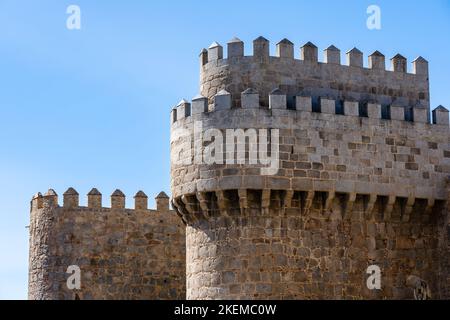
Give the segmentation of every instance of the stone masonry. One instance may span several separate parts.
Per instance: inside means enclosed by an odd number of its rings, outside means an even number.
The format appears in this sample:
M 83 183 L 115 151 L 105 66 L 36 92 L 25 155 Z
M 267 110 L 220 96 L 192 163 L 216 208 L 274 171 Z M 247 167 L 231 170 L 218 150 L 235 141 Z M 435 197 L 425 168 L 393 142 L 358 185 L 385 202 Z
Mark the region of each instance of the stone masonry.
M 244 56 L 244 43 L 237 38 L 228 43 L 228 57 L 224 58 L 222 47 L 217 42 L 201 52 L 200 94 L 190 102 L 183 100 L 172 110 L 171 168 L 173 204 L 186 224 L 187 270 L 187 299 L 414 299 L 414 290 L 408 287 L 407 277 L 426 283 L 434 299 L 449 298 L 449 229 L 446 203 L 448 198 L 447 178 L 450 172 L 449 113 L 444 107 L 437 107 L 430 118 L 428 64 L 421 56 L 413 62 L 413 73 L 407 73 L 406 59 L 399 54 L 392 59 L 392 70 L 385 70 L 385 57 L 378 51 L 369 56 L 369 68 L 363 68 L 363 55 L 357 48 L 348 51 L 348 65 L 340 65 L 340 51 L 333 46 L 326 49 L 324 63 L 318 61 L 318 49 L 310 42 L 301 48 L 301 60 L 294 59 L 294 45 L 286 39 L 278 43 L 276 57 L 269 56 L 269 42 L 261 37 L 253 42 L 253 56 Z M 277 170 L 271 174 L 265 173 L 266 165 L 251 163 L 255 145 L 279 159 Z M 366 284 L 368 266 L 377 265 L 382 272 L 382 290 L 369 290 Z M 276 133 L 270 148 L 257 132 Z M 246 138 L 228 140 L 230 130 L 243 130 Z M 238 149 L 245 150 L 245 162 L 238 162 Z M 217 161 L 211 162 L 206 151 Z
M 175 212 L 169 209 L 169 198 L 163 192 L 156 198 L 157 210 L 147 210 L 147 196 L 142 192 L 138 192 L 135 197 L 135 210 L 125 209 L 125 195 L 117 189 L 111 196 L 111 208 L 102 208 L 102 196 L 95 188 L 88 194 L 88 207 L 79 207 L 79 194 L 71 187 L 64 195 L 64 206 L 58 206 L 58 197 L 52 189 L 43 196 L 39 193 L 33 198 L 31 206 L 29 279 L 29 299 L 38 300 L 111 299 L 115 300 L 126 299 L 185 299 L 185 229 Z M 81 272 L 81 290 L 69 290 L 66 283 L 70 274 L 66 273 L 68 266 L 77 265 Z
M 142 191 L 135 195 L 135 209 L 125 209 L 125 195 L 118 189 L 112 194 L 110 208 L 102 207 L 102 195 L 95 188 L 89 193 L 87 207 L 79 206 L 79 194 L 72 187 L 64 193 L 62 207 L 55 191 L 35 195 L 31 203 L 29 289 L 29 299 L 409 299 L 417 298 L 450 299 L 450 148 L 449 111 L 440 105 L 431 112 L 429 88 L 428 62 L 422 57 L 415 59 L 409 73 L 406 58 L 399 54 L 391 59 L 391 68 L 387 71 L 385 55 L 377 51 L 368 57 L 368 68 L 364 67 L 362 52 L 355 48 L 347 52 L 347 64 L 341 63 L 341 52 L 333 45 L 324 50 L 323 62 L 319 62 L 318 48 L 310 42 L 302 46 L 297 60 L 294 44 L 285 38 L 276 45 L 276 56 L 270 56 L 269 41 L 261 36 L 253 42 L 253 55 L 244 56 L 244 43 L 235 37 L 228 43 L 226 57 L 223 47 L 215 42 L 200 53 L 200 94 L 190 102 L 184 99 L 171 111 L 171 210 L 168 196 L 162 193 L 156 198 L 157 210 L 148 210 L 147 197 Z M 81 270 L 81 289 L 67 288 L 67 267 L 76 265 Z M 381 269 L 381 289 L 369 290 L 367 268 L 375 265 Z

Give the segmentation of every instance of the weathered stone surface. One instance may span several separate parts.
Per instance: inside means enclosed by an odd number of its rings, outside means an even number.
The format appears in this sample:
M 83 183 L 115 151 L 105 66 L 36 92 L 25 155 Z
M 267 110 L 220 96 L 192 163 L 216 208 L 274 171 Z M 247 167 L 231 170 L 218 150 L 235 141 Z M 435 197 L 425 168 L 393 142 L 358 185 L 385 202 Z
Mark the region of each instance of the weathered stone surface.
M 171 186 L 178 212 L 187 225 L 186 237 L 187 255 L 187 299 L 414 299 L 414 292 L 405 282 L 410 275 L 425 280 L 434 299 L 449 297 L 448 220 L 446 202 L 448 198 L 447 177 L 450 173 L 450 148 L 448 114 L 444 108 L 437 108 L 433 115 L 435 126 L 428 122 L 429 101 L 428 64 L 422 57 L 414 61 L 414 74 L 406 73 L 406 59 L 399 55 L 392 59 L 393 71 L 385 70 L 385 57 L 377 51 L 369 57 L 369 69 L 363 67 L 363 53 L 356 49 L 348 51 L 349 66 L 340 65 L 338 48 L 330 47 L 325 51 L 326 63 L 317 63 L 317 48 L 310 42 L 302 48 L 301 60 L 292 59 L 291 42 L 283 41 L 277 45 L 277 57 L 268 57 L 268 40 L 259 37 L 254 43 L 254 56 L 208 63 L 201 70 L 201 93 L 210 98 L 225 88 L 231 95 L 233 104 L 228 112 L 208 112 L 173 124 Z M 224 136 L 229 129 L 278 130 L 277 169 L 270 174 L 263 174 L 263 164 L 225 162 L 210 164 L 190 162 L 193 152 L 179 152 L 193 146 L 176 137 L 177 131 L 191 132 L 196 121 L 203 124 L 203 130 L 213 129 Z M 375 264 L 382 269 L 382 290 L 367 289 L 367 268 Z M 249 102 L 243 92 L 250 87 L 259 94 L 259 109 L 255 99 Z M 227 141 L 223 153 L 230 154 L 228 147 L 236 147 Z
M 57 202 L 37 201 L 41 198 L 37 197 L 32 201 L 30 232 L 29 299 L 44 300 L 70 300 L 77 299 L 96 300 L 111 299 L 115 300 L 128 299 L 137 300 L 160 299 L 185 299 L 185 227 L 174 211 L 169 211 L 168 206 L 161 211 L 147 210 L 147 197 L 142 191 L 135 195 L 136 210 L 118 208 L 114 209 L 98 207 L 98 202 L 91 202 L 89 207 L 70 206 L 60 207 Z M 81 290 L 69 290 L 66 283 L 69 276 L 66 272 L 68 267 L 76 264 L 81 270 Z M 89 197 L 101 196 L 97 189 L 90 191 Z M 158 197 L 158 201 L 169 199 L 163 192 Z M 123 199 L 123 193 L 116 191 L 113 196 Z M 69 189 L 67 195 L 76 193 Z
M 340 50 L 333 45 L 330 45 L 324 52 L 324 62 L 330 64 L 339 64 L 341 63 Z
M 203 130 L 214 129 L 220 131 L 225 138 L 227 129 L 237 128 L 257 130 L 276 128 L 280 129 L 279 159 L 277 163 L 280 170 L 274 177 L 292 180 L 300 177 L 287 174 L 288 170 L 303 170 L 307 178 L 319 181 L 337 181 L 341 183 L 337 188 L 345 182 L 353 183 L 353 192 L 364 194 L 374 191 L 377 195 L 386 196 L 397 193 L 402 198 L 413 192 L 416 198 L 446 200 L 445 179 L 450 173 L 450 158 L 445 157 L 444 151 L 450 152 L 449 130 L 447 126 L 400 120 L 380 120 L 380 106 L 368 104 L 371 118 L 364 118 L 303 111 L 255 109 L 230 109 L 225 117 L 219 112 L 198 115 L 195 120 L 203 123 Z M 198 166 L 193 163 L 189 165 L 172 165 L 172 191 L 175 198 L 181 195 L 188 189 L 195 193 L 198 186 L 210 181 L 211 189 L 202 188 L 202 191 L 215 191 L 217 186 L 236 188 L 238 184 L 229 185 L 230 176 L 222 176 L 220 169 L 240 169 L 238 164 L 216 164 L 213 168 L 209 166 Z M 178 157 L 181 149 L 189 147 L 194 148 L 194 144 L 186 144 L 181 140 L 172 142 L 172 153 Z M 172 129 L 181 128 L 193 131 L 193 120 L 175 123 Z M 189 158 L 183 160 L 190 161 L 195 149 L 182 154 Z M 239 188 L 248 188 L 244 181 L 239 180 Z M 345 193 L 350 192 L 346 187 L 335 191 Z M 259 164 L 248 168 L 259 169 L 266 166 Z M 345 104 L 346 113 L 351 111 L 350 104 Z M 404 116 L 404 109 L 399 107 L 399 114 Z M 235 177 L 246 174 L 240 170 Z M 423 178 L 425 173 L 431 173 L 427 179 Z M 335 103 L 329 103 L 331 112 Z M 393 107 L 392 116 L 397 108 Z M 258 189 L 265 189 L 262 184 Z M 301 175 L 302 171 L 295 174 Z
M 328 48 L 325 53 L 329 59 L 329 63 L 317 63 L 318 58 L 317 47 L 310 43 L 302 47 L 302 60 L 291 58 L 290 44 L 286 43 L 280 43 L 279 50 L 282 57 L 269 57 L 269 42 L 263 38 L 258 38 L 254 44 L 254 55 L 230 59 L 213 60 L 201 67 L 200 84 L 200 93 L 212 101 L 215 94 L 224 89 L 228 91 L 232 96 L 233 101 L 239 101 L 241 93 L 250 86 L 259 93 L 263 105 L 268 106 L 269 93 L 275 88 L 280 87 L 287 96 L 295 96 L 302 92 L 313 96 L 347 100 L 352 99 L 356 101 L 371 100 L 379 104 L 388 105 L 401 101 L 402 106 L 415 106 L 418 101 L 422 101 L 425 108 L 430 109 L 428 70 L 428 63 L 423 59 L 419 59 L 414 62 L 415 69 L 414 73 L 388 71 L 385 67 L 385 58 L 377 52 L 369 58 L 374 68 L 366 69 L 363 65 L 363 53 L 355 48 L 347 53 L 350 67 L 338 63 L 338 55 L 333 46 Z M 395 60 L 397 68 L 401 69 L 399 60 Z
M 275 207 L 270 209 L 270 214 L 262 216 L 255 203 L 250 203 L 245 217 L 229 208 L 229 218 L 221 215 L 209 219 L 207 223 L 202 221 L 190 223 L 187 228 L 187 299 L 307 299 L 414 299 L 413 291 L 406 288 L 406 275 L 417 274 L 428 282 L 435 297 L 439 296 L 441 284 L 432 280 L 438 278 L 439 260 L 437 255 L 440 250 L 436 236 L 438 232 L 437 226 L 420 220 L 422 213 L 419 206 L 413 208 L 412 214 L 415 222 L 404 223 L 400 220 L 384 221 L 382 203 L 376 203 L 373 214 L 375 220 L 371 222 L 364 219 L 364 200 L 360 197 L 354 205 L 353 215 L 361 218 L 326 220 L 333 211 L 340 217 L 344 214 L 339 200 L 334 200 L 328 211 L 322 212 L 320 200 L 316 197 L 307 216 L 301 214 L 301 203 L 294 205 L 287 216 L 280 216 Z M 367 290 L 365 271 L 372 264 L 382 266 L 384 283 L 382 290 L 372 291 Z M 418 250 L 417 243 L 434 243 L 426 250 Z M 213 278 L 216 273 L 223 275 L 212 282 L 203 282 L 203 278 Z M 386 229 L 393 230 L 390 234 L 384 233 Z M 337 293 L 336 288 L 346 288 Z M 320 287 L 329 288 L 323 291 Z
M 254 41 L 254 56 L 243 56 L 244 45 L 238 38 L 228 42 L 228 59 L 223 59 L 223 48 L 217 42 L 200 54 L 202 95 L 194 98 L 192 104 L 184 100 L 171 112 L 171 183 L 174 211 L 170 209 L 168 196 L 163 192 L 156 198 L 157 210 L 147 210 L 148 198 L 142 191 L 135 195 L 135 210 L 125 209 L 125 195 L 118 189 L 111 197 L 111 208 L 102 208 L 102 195 L 95 188 L 88 194 L 88 207 L 79 207 L 78 192 L 70 188 L 64 195 L 64 206 L 60 208 L 55 190 L 33 196 L 31 204 L 29 294 L 30 299 L 269 299 L 413 299 L 425 287 L 427 298 L 450 299 L 450 217 L 448 212 L 450 161 L 449 112 L 442 106 L 433 111 L 433 124 L 428 123 L 429 105 L 428 62 L 420 57 L 413 62 L 414 74 L 406 73 L 406 59 L 398 55 L 392 59 L 393 71 L 385 71 L 385 57 L 377 51 L 370 56 L 369 69 L 363 68 L 363 53 L 356 49 L 347 52 L 349 66 L 341 66 L 337 48 L 331 46 L 325 51 L 326 63 L 317 63 L 317 46 L 307 43 L 302 49 L 302 60 L 294 59 L 292 42 L 283 39 L 277 46 L 277 57 L 270 57 L 269 41 L 261 37 Z M 245 142 L 225 143 L 225 148 L 211 153 L 218 157 L 225 155 L 231 157 L 219 162 L 206 162 L 195 157 L 209 146 L 193 129 L 200 123 L 204 130 L 213 130 L 217 139 L 231 129 L 277 132 L 269 144 L 280 143 L 269 153 L 277 159 L 271 168 L 262 163 L 248 163 L 238 157 L 239 151 L 248 159 L 259 160 L 252 147 L 265 146 L 265 142 L 247 135 Z M 382 290 L 367 289 L 367 266 L 378 265 L 382 271 Z M 66 269 L 71 265 L 81 266 L 82 286 L 80 290 L 68 290 Z

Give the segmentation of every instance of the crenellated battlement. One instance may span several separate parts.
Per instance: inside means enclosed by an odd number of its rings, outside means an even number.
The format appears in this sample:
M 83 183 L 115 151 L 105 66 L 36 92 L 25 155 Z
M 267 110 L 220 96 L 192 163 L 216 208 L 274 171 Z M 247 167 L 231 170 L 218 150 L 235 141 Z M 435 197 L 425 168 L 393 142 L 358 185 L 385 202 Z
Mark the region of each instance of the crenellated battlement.
M 446 178 L 450 173 L 450 138 L 448 110 L 441 106 L 433 111 L 432 121 L 428 122 L 428 112 L 425 108 L 413 109 L 408 113 L 404 107 L 392 105 L 385 108 L 374 100 L 367 103 L 348 100 L 337 100 L 327 97 L 296 96 L 292 102 L 279 88 L 272 90 L 268 97 L 268 106 L 261 105 L 261 97 L 255 89 L 250 88 L 242 92 L 238 107 L 228 91 L 222 90 L 214 96 L 211 105 L 206 97 L 198 96 L 190 102 L 182 100 L 172 112 L 171 156 L 172 160 L 172 191 L 175 206 L 189 212 L 203 204 L 207 213 L 218 206 L 207 209 L 205 205 L 212 195 L 224 208 L 240 199 L 240 195 L 253 190 L 276 192 L 283 191 L 288 198 L 296 192 L 327 193 L 333 200 L 336 194 L 344 194 L 348 200 L 361 195 L 377 200 L 393 199 L 393 203 L 418 203 L 427 202 L 427 208 L 433 207 L 436 201 L 447 200 Z M 279 130 L 278 171 L 271 175 L 263 174 L 264 165 L 258 163 L 250 164 L 247 157 L 245 164 L 238 163 L 234 143 L 227 140 L 229 130 L 243 130 L 249 133 L 248 140 L 252 141 L 251 132 Z M 202 161 L 209 140 L 204 141 L 202 132 L 215 135 L 214 142 L 223 142 L 223 149 L 215 150 L 220 154 L 232 154 L 234 158 L 214 164 Z M 239 195 L 235 200 L 218 201 L 227 197 L 224 191 Z M 250 147 L 245 145 L 246 156 L 249 156 Z M 265 141 L 255 140 L 260 145 Z
M 274 89 L 268 96 L 269 106 L 264 106 L 261 102 L 259 93 L 255 89 L 249 88 L 242 92 L 239 105 L 233 100 L 231 93 L 225 90 L 219 92 L 212 98 L 212 102 L 210 105 L 208 98 L 201 95 L 194 97 L 191 102 L 184 99 L 179 102 L 172 110 L 171 119 L 172 123 L 200 114 L 233 109 L 255 109 L 284 110 L 338 115 L 343 116 L 378 119 L 390 121 L 404 121 L 412 123 L 419 123 L 445 126 L 449 126 L 449 112 L 445 107 L 440 106 L 433 110 L 431 120 L 429 120 L 430 116 L 428 109 L 411 106 L 402 106 L 393 104 L 389 105 L 383 105 L 374 101 L 359 101 L 339 99 L 338 100 L 325 96 L 315 96 L 301 95 L 290 97 L 285 94 L 278 88 Z
M 399 107 L 430 110 L 428 63 L 424 58 L 419 57 L 413 61 L 411 71 L 408 71 L 408 60 L 398 53 L 390 61 L 391 67 L 386 69 L 386 57 L 378 50 L 367 56 L 367 67 L 364 66 L 364 54 L 355 47 L 346 53 L 347 60 L 345 64 L 341 61 L 341 51 L 332 45 L 323 51 L 323 61 L 319 61 L 318 47 L 309 41 L 300 48 L 299 58 L 296 58 L 294 44 L 285 38 L 277 44 L 275 56 L 270 55 L 270 44 L 267 39 L 260 37 L 253 41 L 253 55 L 244 56 L 244 42 L 235 38 L 227 44 L 227 53 L 225 57 L 223 47 L 215 41 L 208 49 L 201 50 L 200 59 L 200 91 L 203 96 L 207 97 L 210 105 L 218 93 L 224 90 L 230 93 L 232 102 L 239 107 L 241 100 L 241 93 L 248 88 L 252 88 L 259 92 L 262 106 L 268 107 L 270 93 L 277 87 L 287 96 L 288 102 L 297 96 L 325 97 L 336 100 L 346 100 L 364 103 L 372 102 L 385 106 L 394 105 Z
M 113 192 L 110 197 L 110 207 L 102 207 L 102 194 L 94 187 L 87 195 L 87 206 L 80 206 L 79 193 L 73 188 L 69 188 L 63 195 L 63 199 L 62 208 L 73 209 L 127 209 L 125 205 L 126 201 L 126 196 L 122 191 L 118 189 Z M 60 207 L 59 202 L 59 196 L 53 189 L 49 189 L 43 196 L 40 192 L 34 195 L 31 202 L 31 206 L 32 210 L 45 208 Z M 148 208 L 148 196 L 142 191 L 138 191 L 134 196 L 134 210 L 152 210 Z M 156 211 L 170 211 L 169 198 L 164 192 L 160 192 L 155 199 L 156 205 Z
M 348 67 L 352 67 L 363 68 L 369 70 L 382 70 L 386 71 L 411 74 L 421 76 L 428 75 L 428 61 L 420 56 L 412 61 L 412 69 L 408 73 L 407 62 L 407 58 L 398 53 L 390 59 L 390 67 L 386 68 L 386 56 L 377 50 L 368 56 L 368 67 L 364 67 L 364 55 L 360 50 L 355 47 L 346 52 L 347 59 L 345 64 L 341 62 L 341 50 L 332 45 L 323 50 L 323 62 L 319 61 L 318 47 L 311 42 L 308 42 L 301 47 L 299 53 L 299 57 L 295 59 L 295 48 L 294 43 L 285 38 L 276 44 L 276 50 L 275 55 L 270 55 L 270 41 L 261 36 L 253 41 L 253 55 L 247 56 L 244 55 L 244 42 L 235 37 L 227 43 L 227 54 L 225 57 L 223 46 L 217 42 L 213 42 L 208 49 L 202 49 L 200 56 L 200 62 L 202 67 L 209 63 L 216 63 L 220 60 L 226 60 L 231 63 L 235 62 L 233 59 L 247 58 L 256 60 L 260 62 L 268 62 L 272 59 L 287 59 L 324 64 L 340 65 Z
M 125 205 L 126 196 L 121 190 L 115 190 L 110 197 L 111 207 L 102 207 L 102 195 L 95 187 L 87 194 L 87 206 L 80 205 L 79 194 L 74 188 L 69 188 L 62 196 L 63 200 L 61 204 L 57 194 L 52 188 L 46 194 L 37 193 L 31 201 L 30 232 L 29 298 L 39 300 L 71 300 L 78 299 L 87 300 L 122 299 L 126 300 L 181 299 L 185 297 L 185 226 L 174 211 L 169 208 L 169 197 L 162 191 L 156 198 L 156 210 L 148 209 L 148 196 L 140 190 L 134 197 L 135 202 L 134 209 L 127 209 Z M 76 266 L 80 269 L 81 287 L 73 290 L 67 286 L 68 270 L 69 266 Z

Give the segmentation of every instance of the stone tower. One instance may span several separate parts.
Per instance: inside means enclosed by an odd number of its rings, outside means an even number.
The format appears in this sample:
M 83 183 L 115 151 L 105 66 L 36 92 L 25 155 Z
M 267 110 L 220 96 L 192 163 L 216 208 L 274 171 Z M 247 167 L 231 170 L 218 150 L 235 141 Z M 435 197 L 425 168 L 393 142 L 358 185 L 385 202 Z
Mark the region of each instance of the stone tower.
M 450 172 L 449 115 L 445 108 L 439 107 L 430 115 L 428 62 L 421 57 L 413 61 L 412 73 L 407 72 L 407 59 L 398 54 L 391 59 L 392 67 L 387 71 L 385 56 L 377 51 L 368 57 L 368 68 L 364 67 L 362 52 L 355 48 L 347 52 L 347 64 L 341 64 L 341 52 L 334 46 L 325 49 L 323 63 L 319 62 L 317 46 L 309 42 L 301 48 L 300 59 L 295 58 L 294 44 L 285 39 L 277 44 L 276 56 L 269 56 L 269 41 L 262 37 L 253 41 L 253 56 L 244 56 L 244 43 L 236 38 L 228 43 L 226 59 L 221 44 L 214 43 L 200 54 L 200 94 L 190 102 L 183 100 L 173 109 L 171 116 L 171 184 L 174 207 L 186 225 L 187 277 L 187 299 L 412 299 L 416 288 L 408 286 L 409 282 L 426 284 L 433 298 L 449 298 L 449 230 L 446 204 L 448 199 L 447 178 Z M 380 270 L 380 287 L 368 286 L 367 282 L 372 265 Z

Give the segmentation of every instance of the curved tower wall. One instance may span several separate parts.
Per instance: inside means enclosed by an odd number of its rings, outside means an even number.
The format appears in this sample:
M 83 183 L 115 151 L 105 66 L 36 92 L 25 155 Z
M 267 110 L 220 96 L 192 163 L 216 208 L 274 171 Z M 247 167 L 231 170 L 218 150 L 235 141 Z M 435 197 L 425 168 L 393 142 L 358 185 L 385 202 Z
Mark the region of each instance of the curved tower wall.
M 291 102 L 293 97 L 299 95 L 366 102 L 375 102 L 385 105 L 394 105 L 398 106 L 430 109 L 428 62 L 421 57 L 414 60 L 410 71 L 407 67 L 407 59 L 398 54 L 389 61 L 390 66 L 386 67 L 386 57 L 377 51 L 370 55 L 366 67 L 364 65 L 362 52 L 355 48 L 346 53 L 346 61 L 341 61 L 341 51 L 333 46 L 324 50 L 322 62 L 319 61 L 318 49 L 313 43 L 308 43 L 301 48 L 299 54 L 301 59 L 296 59 L 294 45 L 285 39 L 276 45 L 276 56 L 271 56 L 269 50 L 269 41 L 261 37 L 253 41 L 253 54 L 249 56 L 244 56 L 244 43 L 240 41 L 233 41 L 227 44 L 228 54 L 224 57 L 223 50 L 220 45 L 214 44 L 206 51 L 202 52 L 200 62 L 200 93 L 212 103 L 214 95 L 223 89 L 231 93 L 234 105 L 239 106 L 241 93 L 248 88 L 254 88 L 260 95 L 260 102 L 262 106 L 268 107 L 268 98 L 271 91 L 276 88 L 280 88 L 288 97 Z
M 310 84 L 309 92 L 296 93 L 283 85 L 292 74 L 288 72 L 290 63 L 294 72 L 297 66 L 315 65 L 310 69 L 327 68 L 316 61 L 295 61 L 289 57 L 265 58 L 234 57 L 235 61 L 225 60 L 217 46 L 202 53 L 202 96 L 198 96 L 190 103 L 184 100 L 172 111 L 171 168 L 173 203 L 186 224 L 187 266 L 187 298 L 192 299 L 413 299 L 413 291 L 407 287 L 406 278 L 413 275 L 425 280 L 430 286 L 435 297 L 443 297 L 440 249 L 439 232 L 447 198 L 446 178 L 450 170 L 450 155 L 448 111 L 440 107 L 433 112 L 433 124 L 429 123 L 427 101 L 419 106 L 415 102 L 429 84 L 420 58 L 415 63 L 416 74 L 407 74 L 402 68 L 390 72 L 380 69 L 368 70 L 357 67 L 333 66 L 336 70 L 317 77 L 315 84 Z M 411 90 L 403 105 L 390 103 L 387 118 L 383 106 L 388 101 L 360 98 L 370 92 L 350 86 L 337 99 L 328 95 L 330 78 L 360 79 L 359 83 L 372 82 L 369 72 L 387 74 L 386 93 L 394 86 Z M 276 170 L 267 170 L 267 165 L 260 162 L 251 165 L 252 144 L 266 150 L 264 131 L 272 138 L 266 147 L 276 159 Z M 367 267 L 377 265 L 382 270 L 382 289 L 370 291 L 367 286 Z M 257 140 L 247 136 L 245 140 L 226 140 L 229 129 L 257 132 Z M 286 64 L 286 68 L 278 68 L 268 76 L 260 76 L 270 63 Z M 238 151 L 240 144 L 245 150 L 246 162 L 238 163 Z M 233 86 L 234 79 L 242 79 L 244 72 L 250 80 L 241 86 Z M 372 68 L 380 68 L 379 54 L 371 58 Z M 223 148 L 212 151 L 215 141 L 223 141 Z M 205 63 L 205 55 L 217 57 L 217 61 Z M 308 59 L 315 56 L 304 48 L 302 56 Z M 413 84 L 405 78 L 416 79 Z

